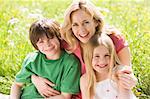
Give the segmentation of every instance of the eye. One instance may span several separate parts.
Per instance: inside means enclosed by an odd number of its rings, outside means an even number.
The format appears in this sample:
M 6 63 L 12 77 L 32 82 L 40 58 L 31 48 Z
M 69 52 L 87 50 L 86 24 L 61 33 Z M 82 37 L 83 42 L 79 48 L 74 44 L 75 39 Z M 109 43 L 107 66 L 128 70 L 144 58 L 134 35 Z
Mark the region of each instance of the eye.
M 110 55 L 108 54 L 106 54 L 105 57 L 110 57 Z
M 40 43 L 38 44 L 43 43 L 45 42 L 42 40 L 40 40 L 36 43 Z
M 88 21 L 83 22 L 86 24 L 87 24 L 91 23 Z
M 98 55 L 94 57 L 100 57 Z
M 79 25 L 77 23 L 73 23 L 72 26 L 74 27 Z
M 97 55 L 94 55 L 93 58 L 95 59 L 97 59 L 101 56 Z

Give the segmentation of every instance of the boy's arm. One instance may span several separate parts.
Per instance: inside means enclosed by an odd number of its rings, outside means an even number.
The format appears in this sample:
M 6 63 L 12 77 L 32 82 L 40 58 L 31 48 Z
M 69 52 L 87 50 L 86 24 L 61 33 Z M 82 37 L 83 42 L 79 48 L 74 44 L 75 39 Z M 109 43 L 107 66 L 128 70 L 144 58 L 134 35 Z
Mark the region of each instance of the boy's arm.
M 47 99 L 71 99 L 72 94 L 71 96 L 71 94 L 62 92 L 60 95 L 52 96 L 48 98 L 44 98 Z
M 11 86 L 10 99 L 20 99 L 21 91 L 21 89 L 23 85 L 23 83 L 20 83 L 14 82 L 12 86 Z

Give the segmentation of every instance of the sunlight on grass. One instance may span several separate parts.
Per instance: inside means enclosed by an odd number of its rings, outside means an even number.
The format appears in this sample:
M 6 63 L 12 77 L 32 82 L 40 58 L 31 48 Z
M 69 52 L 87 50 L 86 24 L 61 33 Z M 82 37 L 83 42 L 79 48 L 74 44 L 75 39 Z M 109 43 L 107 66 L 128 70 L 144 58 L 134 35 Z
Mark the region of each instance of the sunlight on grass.
M 9 0 L 0 0 L 0 57 L 0 93 L 9 94 L 11 84 L 12 84 L 15 75 L 19 70 L 21 66 L 23 60 L 26 55 L 30 52 L 34 50 L 31 45 L 28 38 L 28 33 L 30 25 L 35 20 L 43 18 L 53 18 L 57 20 L 61 23 L 63 22 L 63 16 L 64 12 L 67 7 L 71 2 L 71 0 L 37 0 L 22 0 L 13 0 L 13 2 L 9 2 Z M 146 99 L 150 98 L 150 44 L 149 40 L 150 36 L 150 23 L 149 25 L 150 19 L 150 1 L 148 0 L 96 0 L 92 0 L 98 7 L 99 10 L 104 14 L 106 23 L 114 26 L 118 28 L 123 34 L 127 40 L 132 54 L 132 62 L 134 73 L 138 79 L 138 84 L 133 90 L 136 95 L 141 99 Z

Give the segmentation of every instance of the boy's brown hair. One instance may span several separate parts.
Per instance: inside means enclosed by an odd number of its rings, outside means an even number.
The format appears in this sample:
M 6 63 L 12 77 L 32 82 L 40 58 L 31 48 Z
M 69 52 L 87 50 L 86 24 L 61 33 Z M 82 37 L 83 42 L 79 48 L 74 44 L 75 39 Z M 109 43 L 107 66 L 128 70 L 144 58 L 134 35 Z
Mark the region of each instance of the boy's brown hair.
M 53 38 L 55 36 L 57 37 L 60 42 L 60 38 L 61 39 L 59 31 L 60 27 L 59 23 L 55 21 L 52 19 L 43 19 L 41 20 L 36 21 L 30 26 L 29 33 L 29 38 L 31 43 L 36 50 L 38 50 L 38 48 L 36 44 L 40 38 L 43 38 L 41 37 L 46 36 L 48 38 Z

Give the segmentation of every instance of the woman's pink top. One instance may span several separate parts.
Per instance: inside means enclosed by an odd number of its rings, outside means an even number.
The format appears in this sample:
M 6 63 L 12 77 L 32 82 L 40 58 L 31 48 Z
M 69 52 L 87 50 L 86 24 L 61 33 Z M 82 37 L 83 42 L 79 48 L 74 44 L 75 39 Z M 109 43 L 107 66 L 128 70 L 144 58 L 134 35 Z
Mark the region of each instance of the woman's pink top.
M 128 45 L 123 36 L 119 34 L 112 34 L 110 35 L 109 35 L 113 42 L 115 46 L 116 52 L 119 53 L 119 51 L 123 49 L 124 47 L 128 46 Z M 81 48 L 79 44 L 78 43 L 78 48 L 77 46 L 76 51 L 75 49 L 73 53 L 79 58 L 79 59 L 81 63 L 81 72 L 83 75 L 86 71 L 85 66 L 85 62 L 84 64 L 83 59 L 81 55 L 82 55 L 81 52 L 82 54 L 81 49 Z M 67 43 L 64 41 L 62 41 L 62 47 L 66 49 L 69 48 Z M 75 97 L 72 99 L 82 99 L 81 94 L 81 93 L 77 95 L 72 96 Z
M 112 34 L 110 35 L 109 35 L 113 42 L 115 46 L 116 52 L 119 53 L 119 51 L 123 49 L 124 47 L 128 46 L 128 45 L 123 36 L 119 34 Z M 85 67 L 85 62 L 84 64 L 83 59 L 81 55 L 82 55 L 81 52 L 81 48 L 79 44 L 77 48 L 76 49 L 76 51 L 75 49 L 73 53 L 79 58 L 79 59 L 81 63 L 81 67 L 82 73 L 83 74 L 86 72 Z M 66 42 L 64 40 L 62 43 L 62 47 L 66 49 L 68 48 L 68 46 Z

